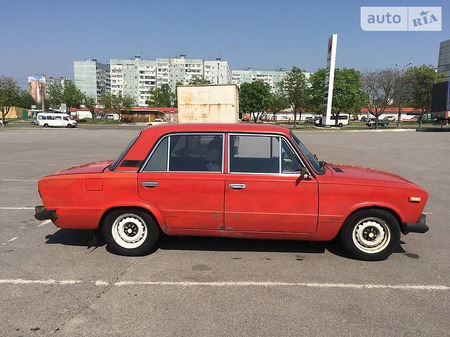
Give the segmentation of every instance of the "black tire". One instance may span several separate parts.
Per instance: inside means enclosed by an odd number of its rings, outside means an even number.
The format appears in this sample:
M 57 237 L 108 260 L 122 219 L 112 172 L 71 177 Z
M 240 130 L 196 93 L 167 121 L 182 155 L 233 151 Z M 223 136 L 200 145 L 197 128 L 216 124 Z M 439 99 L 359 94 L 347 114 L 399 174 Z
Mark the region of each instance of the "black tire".
M 49 125 L 48 124 L 44 124 L 44 127 L 48 127 Z
M 367 209 L 355 213 L 348 217 L 341 228 L 340 235 L 340 240 L 343 247 L 351 257 L 362 260 L 371 261 L 377 261 L 386 259 L 399 246 L 400 238 L 400 227 L 396 218 L 390 213 L 386 211 L 378 209 Z
M 152 217 L 146 212 L 136 209 L 120 209 L 110 212 L 105 218 L 103 224 L 103 235 L 110 251 L 118 255 L 133 256 L 140 256 L 149 254 L 156 244 L 158 240 L 160 231 L 158 226 Z

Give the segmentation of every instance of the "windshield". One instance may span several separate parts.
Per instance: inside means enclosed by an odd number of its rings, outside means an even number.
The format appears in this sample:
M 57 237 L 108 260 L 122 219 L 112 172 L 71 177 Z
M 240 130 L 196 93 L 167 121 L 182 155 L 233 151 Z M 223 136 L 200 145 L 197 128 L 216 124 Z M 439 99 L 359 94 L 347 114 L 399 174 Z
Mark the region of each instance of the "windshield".
M 326 163 L 318 161 L 317 157 L 311 153 L 303 143 L 291 132 L 291 136 L 294 140 L 297 145 L 310 164 L 313 168 L 316 173 L 322 174 L 325 172 L 324 165 Z
M 129 144 L 115 161 L 111 164 L 109 168 L 111 171 L 115 170 L 115 169 L 122 160 L 127 153 L 134 144 L 139 137 L 140 135 L 139 133 Z

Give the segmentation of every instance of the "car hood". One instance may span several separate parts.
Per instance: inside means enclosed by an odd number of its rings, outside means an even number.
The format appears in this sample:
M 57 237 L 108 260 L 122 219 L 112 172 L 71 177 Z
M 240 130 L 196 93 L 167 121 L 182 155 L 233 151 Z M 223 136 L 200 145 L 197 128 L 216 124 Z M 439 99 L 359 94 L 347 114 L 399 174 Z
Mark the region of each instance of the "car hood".
M 57 172 L 52 175 L 55 175 L 79 174 L 94 173 L 100 173 L 104 171 L 113 161 L 114 160 L 103 160 L 105 161 L 100 161 L 88 163 L 68 168 Z
M 396 184 L 408 185 L 415 184 L 408 180 L 395 174 L 390 173 L 369 168 L 340 164 L 326 164 L 327 169 L 331 172 L 333 178 L 342 178 L 350 181 L 357 182 L 355 181 L 371 183 Z

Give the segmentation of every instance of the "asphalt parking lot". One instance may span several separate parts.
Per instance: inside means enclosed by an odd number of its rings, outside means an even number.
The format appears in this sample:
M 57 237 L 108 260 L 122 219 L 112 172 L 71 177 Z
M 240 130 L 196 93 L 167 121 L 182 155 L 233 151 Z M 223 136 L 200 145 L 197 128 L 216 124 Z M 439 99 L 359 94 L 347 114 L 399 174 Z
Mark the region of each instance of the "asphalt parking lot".
M 431 194 L 425 210 L 430 228 L 429 233 L 403 235 L 401 248 L 386 261 L 370 263 L 349 259 L 336 243 L 321 243 L 202 238 L 163 238 L 157 251 L 149 256 L 134 258 L 111 255 L 104 246 L 87 248 L 89 232 L 60 230 L 48 221 L 40 222 L 34 219 L 34 206 L 41 204 L 37 190 L 37 180 L 43 176 L 73 165 L 104 159 L 114 159 L 142 127 L 123 127 L 63 129 L 15 128 L 0 129 L 0 244 L 0 308 L 2 315 L 0 322 L 0 336 L 362 336 L 447 336 L 450 328 L 450 257 L 449 203 L 450 133 L 403 131 L 369 131 L 347 132 L 317 131 L 299 132 L 298 136 L 320 159 L 328 162 L 353 164 L 397 173 L 425 188 Z

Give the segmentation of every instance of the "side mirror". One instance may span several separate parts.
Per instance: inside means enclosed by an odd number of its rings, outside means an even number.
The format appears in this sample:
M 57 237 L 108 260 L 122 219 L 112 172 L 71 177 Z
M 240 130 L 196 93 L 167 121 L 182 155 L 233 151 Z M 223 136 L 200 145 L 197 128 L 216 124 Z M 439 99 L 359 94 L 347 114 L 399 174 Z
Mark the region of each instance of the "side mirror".
M 310 179 L 310 177 L 307 171 L 307 168 L 305 167 L 301 167 L 300 172 L 300 176 L 302 177 L 300 177 L 303 181 L 303 179 L 308 180 Z

